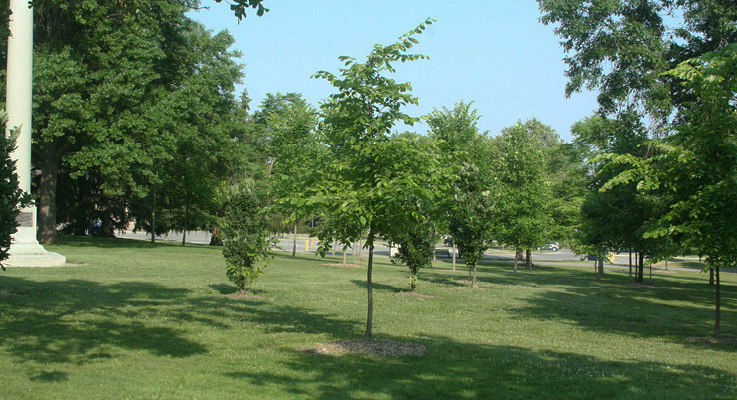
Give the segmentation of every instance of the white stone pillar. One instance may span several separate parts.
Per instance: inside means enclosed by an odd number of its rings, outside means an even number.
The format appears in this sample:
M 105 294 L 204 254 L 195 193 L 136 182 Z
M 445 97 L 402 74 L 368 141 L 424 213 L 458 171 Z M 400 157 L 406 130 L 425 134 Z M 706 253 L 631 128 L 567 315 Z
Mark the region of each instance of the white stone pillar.
M 32 100 L 33 27 L 33 12 L 28 6 L 28 0 L 10 0 L 10 8 L 12 12 L 9 25 L 10 33 L 8 40 L 7 68 L 6 107 L 8 118 L 7 129 L 20 128 L 20 134 L 16 141 L 17 148 L 10 156 L 16 160 L 16 169 L 19 179 L 20 188 L 27 193 L 31 193 L 31 150 L 32 132 L 31 128 Z M 36 206 L 30 206 L 22 210 L 19 218 L 20 226 L 13 238 L 9 259 L 4 263 L 8 266 L 59 266 L 65 264 L 65 258 L 59 254 L 47 252 L 36 240 Z

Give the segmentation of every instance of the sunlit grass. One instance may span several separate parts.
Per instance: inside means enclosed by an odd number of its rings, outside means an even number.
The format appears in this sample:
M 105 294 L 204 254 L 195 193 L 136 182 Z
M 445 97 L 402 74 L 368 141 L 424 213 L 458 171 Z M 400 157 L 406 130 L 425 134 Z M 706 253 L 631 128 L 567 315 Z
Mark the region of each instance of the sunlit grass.
M 694 272 L 656 273 L 642 285 L 629 285 L 626 273 L 608 273 L 598 282 L 589 269 L 555 263 L 514 274 L 509 263 L 485 263 L 479 267 L 479 290 L 471 290 L 463 264 L 451 273 L 449 261 L 421 271 L 418 292 L 431 297 L 396 296 L 396 292 L 408 289 L 408 270 L 379 257 L 375 273 L 375 331 L 376 338 L 420 342 L 429 348 L 427 355 L 390 359 L 347 355 L 338 357 L 309 355 L 296 349 L 318 343 L 360 337 L 365 324 L 365 270 L 323 265 L 342 262 L 342 257 L 278 256 L 255 285 L 256 300 L 231 300 L 226 296 L 236 289 L 228 283 L 220 249 L 205 246 L 153 245 L 143 241 L 65 238 L 60 246 L 49 246 L 77 266 L 47 269 L 10 269 L 0 275 L 0 398 L 98 398 L 185 399 L 262 398 L 382 399 L 431 398 L 735 398 L 737 385 L 737 344 L 694 342 L 686 338 L 712 335 L 714 293 L 705 274 Z M 723 336 L 737 338 L 737 294 L 734 273 L 723 275 Z

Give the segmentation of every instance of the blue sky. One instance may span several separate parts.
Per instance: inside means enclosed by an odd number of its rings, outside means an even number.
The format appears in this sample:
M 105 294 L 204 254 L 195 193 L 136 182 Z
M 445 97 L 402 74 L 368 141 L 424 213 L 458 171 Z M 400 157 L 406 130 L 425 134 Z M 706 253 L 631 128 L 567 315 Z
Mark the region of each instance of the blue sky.
M 596 107 L 595 94 L 579 93 L 566 100 L 563 53 L 552 27 L 543 26 L 538 20 L 540 14 L 535 0 L 474 0 L 462 1 L 408 0 L 309 0 L 265 0 L 264 5 L 271 10 L 261 18 L 252 13 L 239 23 L 226 5 L 204 0 L 203 5 L 210 8 L 190 15 L 213 31 L 228 30 L 236 40 L 234 48 L 242 52 L 246 76 L 238 91 L 246 87 L 256 107 L 267 93 L 301 92 L 314 106 L 335 91 L 326 81 L 309 78 L 320 69 L 338 74 L 340 55 L 348 55 L 362 60 L 375 43 L 389 44 L 430 16 L 438 21 L 418 37 L 420 44 L 414 49 L 431 59 L 399 65 L 395 80 L 411 82 L 414 94 L 419 97 L 419 106 L 405 109 L 410 115 L 420 116 L 443 107 L 451 108 L 458 100 L 473 101 L 481 116 L 478 127 L 494 136 L 503 128 L 533 117 L 555 128 L 564 140 L 570 140 L 569 127 L 575 122 L 589 116 Z M 424 134 L 428 128 L 423 124 L 417 124 L 407 129 Z

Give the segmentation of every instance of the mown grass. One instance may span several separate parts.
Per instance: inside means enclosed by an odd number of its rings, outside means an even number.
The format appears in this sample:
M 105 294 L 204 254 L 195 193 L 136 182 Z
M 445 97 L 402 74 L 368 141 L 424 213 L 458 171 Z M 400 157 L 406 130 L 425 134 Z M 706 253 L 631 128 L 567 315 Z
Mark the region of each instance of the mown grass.
M 440 262 L 420 273 L 419 292 L 433 298 L 394 295 L 408 287 L 407 269 L 379 258 L 375 273 L 375 331 L 376 338 L 420 342 L 428 347 L 427 355 L 387 359 L 359 355 L 323 356 L 297 351 L 302 347 L 335 340 L 361 337 L 365 321 L 365 270 L 325 266 L 326 262 L 340 262 L 340 256 L 325 260 L 306 255 L 296 258 L 278 255 L 254 287 L 261 299 L 232 300 L 225 296 L 235 290 L 226 280 L 220 248 L 86 238 L 64 238 L 61 245 L 48 247 L 65 255 L 73 267 L 45 269 L 9 269 L 0 276 L 0 399 L 227 399 L 234 398 L 267 399 L 624 398 L 691 398 L 734 399 L 737 395 L 737 343 L 688 342 L 689 337 L 710 336 L 713 322 L 713 294 L 705 274 L 687 271 L 657 273 L 643 285 L 630 285 L 625 274 L 608 273 L 598 282 L 588 267 L 555 264 L 513 274 L 509 264 L 490 264 L 479 267 L 479 290 L 469 289 L 466 271 L 451 272 L 449 263 Z M 723 274 L 723 336 L 737 338 L 737 278 Z

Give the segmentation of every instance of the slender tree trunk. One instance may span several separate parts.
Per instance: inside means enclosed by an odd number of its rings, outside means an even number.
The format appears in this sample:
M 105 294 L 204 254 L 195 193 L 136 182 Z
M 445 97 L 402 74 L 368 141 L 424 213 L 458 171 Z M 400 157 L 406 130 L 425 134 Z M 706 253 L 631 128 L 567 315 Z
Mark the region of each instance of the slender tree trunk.
M 414 293 L 415 293 L 416 289 L 416 270 L 412 270 L 411 273 L 412 273 L 411 284 L 411 292 Z
M 156 183 L 154 183 L 152 193 L 152 212 L 151 235 L 151 243 L 155 245 L 156 238 L 155 240 L 156 234 L 156 191 L 157 187 Z
M 55 147 L 50 145 L 49 148 L 43 151 L 42 170 L 40 177 L 38 189 L 39 190 L 37 223 L 38 227 L 37 234 L 37 240 L 43 244 L 54 244 L 58 242 L 56 227 L 56 206 L 57 188 L 60 158 L 60 153 Z
M 532 253 L 531 249 L 527 249 L 526 252 L 525 256 L 526 258 L 525 263 L 526 261 L 526 266 L 528 266 L 530 271 L 532 271 Z
M 347 265 L 347 252 L 345 247 L 343 250 L 343 265 Z
M 714 285 L 714 269 L 711 267 L 709 267 L 709 285 Z
M 296 214 L 293 228 L 293 240 L 292 257 L 296 257 L 296 251 L 297 233 L 297 229 L 298 225 L 296 217 Z
M 474 264 L 472 270 L 472 283 L 471 287 L 474 288 L 478 288 L 476 281 L 477 273 L 477 268 L 476 264 Z
M 604 274 L 604 260 L 605 250 L 601 251 L 600 251 L 598 263 L 598 276 L 600 276 Z
M 629 282 L 632 283 L 632 252 L 630 248 L 629 253 Z
M 518 271 L 518 262 L 519 254 L 520 250 L 517 248 L 516 247 L 515 252 L 513 266 L 514 273 L 517 273 Z
M 456 270 L 456 266 L 457 248 L 455 242 L 456 241 L 453 241 L 452 250 L 453 248 L 452 261 L 452 271 L 455 272 Z
M 186 199 L 185 210 L 184 228 L 183 232 L 182 245 L 183 247 L 186 243 L 186 237 L 188 228 L 190 207 L 190 200 L 188 195 Z
M 367 313 L 367 324 L 364 336 L 365 339 L 370 339 L 372 336 L 373 308 L 372 278 L 372 269 L 374 245 L 374 223 L 372 219 L 370 224 L 368 240 L 370 241 L 367 271 L 367 298 L 368 302 Z
M 644 282 L 644 255 L 642 252 L 638 252 L 638 271 L 637 282 L 641 282 L 640 283 Z
M 720 294 L 720 268 L 718 264 L 714 269 L 715 269 L 716 290 L 715 297 L 716 306 L 715 311 L 716 309 L 715 318 L 715 327 L 714 336 L 717 340 L 719 338 L 720 330 L 720 301 L 721 303 Z

